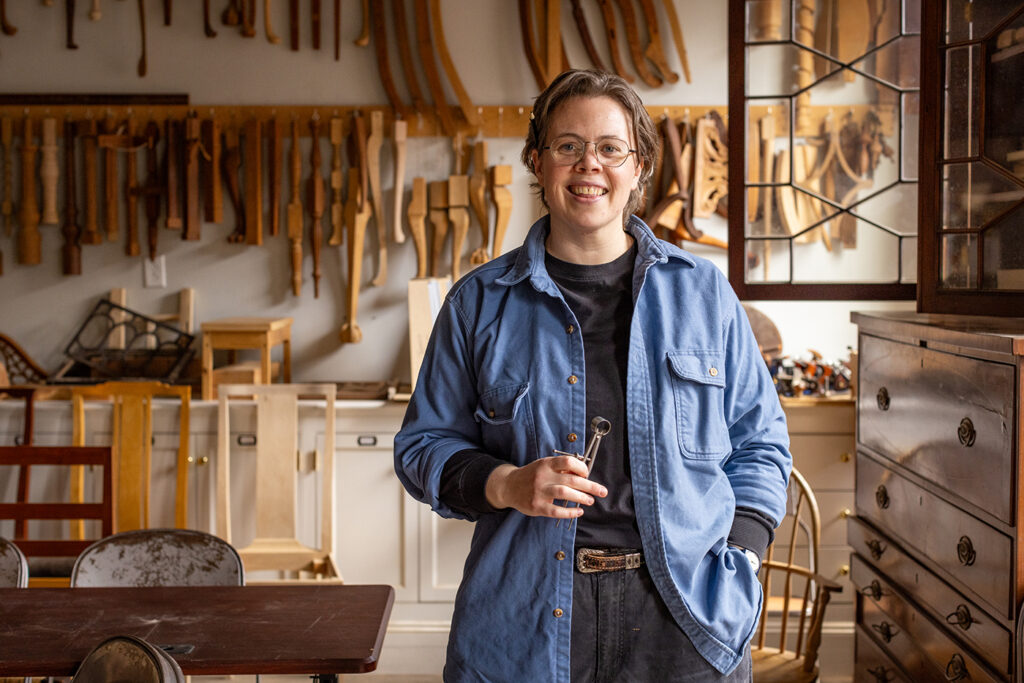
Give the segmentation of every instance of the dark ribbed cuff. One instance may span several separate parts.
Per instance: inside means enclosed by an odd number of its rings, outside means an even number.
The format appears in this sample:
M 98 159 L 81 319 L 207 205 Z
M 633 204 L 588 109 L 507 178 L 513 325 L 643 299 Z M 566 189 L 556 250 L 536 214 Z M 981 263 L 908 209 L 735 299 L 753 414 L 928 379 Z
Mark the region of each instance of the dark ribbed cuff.
M 442 471 L 439 497 L 441 502 L 456 511 L 469 516 L 475 516 L 498 511 L 486 500 L 486 483 L 493 470 L 506 462 L 484 452 L 475 450 L 464 450 L 455 454 L 448 459 Z
M 774 539 L 774 529 L 777 525 L 775 521 L 761 512 L 752 508 L 742 507 L 737 507 L 728 539 L 728 544 L 755 551 L 762 560 L 768 546 Z

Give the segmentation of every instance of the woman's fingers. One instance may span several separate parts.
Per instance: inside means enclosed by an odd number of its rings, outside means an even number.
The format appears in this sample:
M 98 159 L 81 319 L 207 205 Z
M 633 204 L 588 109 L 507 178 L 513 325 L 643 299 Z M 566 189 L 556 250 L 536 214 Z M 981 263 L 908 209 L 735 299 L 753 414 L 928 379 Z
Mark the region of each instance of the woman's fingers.
M 508 465 L 503 465 L 495 470 L 487 484 L 489 500 L 497 507 L 512 507 L 527 515 L 566 518 L 579 516 L 583 512 L 580 507 L 563 505 L 554 501 L 567 501 L 584 506 L 593 505 L 595 497 L 603 497 L 607 495 L 605 487 L 586 478 L 587 472 L 585 465 L 575 458 L 568 456 L 556 456 L 538 460 L 518 468 Z

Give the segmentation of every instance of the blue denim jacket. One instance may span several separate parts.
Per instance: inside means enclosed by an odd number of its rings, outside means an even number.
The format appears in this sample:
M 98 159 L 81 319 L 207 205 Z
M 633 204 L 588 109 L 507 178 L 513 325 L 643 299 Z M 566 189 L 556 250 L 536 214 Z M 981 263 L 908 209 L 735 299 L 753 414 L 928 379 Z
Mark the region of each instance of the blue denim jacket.
M 714 265 L 660 240 L 634 216 L 626 224 L 639 245 L 633 281 L 635 307 L 631 325 L 626 405 L 627 433 L 636 514 L 648 568 L 661 597 L 700 653 L 717 669 L 726 673 L 737 666 L 753 633 L 762 603 L 761 587 L 745 555 L 726 544 L 737 505 L 756 509 L 776 520 L 783 519 L 791 461 L 785 417 L 744 312 L 726 279 Z M 532 227 L 523 246 L 471 271 L 453 287 L 438 315 L 402 429 L 395 439 L 396 473 L 410 494 L 445 517 L 463 517 L 438 500 L 441 475 L 446 459 L 464 449 L 479 449 L 519 466 L 558 450 L 579 452 L 582 440 L 570 443 L 569 434 L 588 435 L 582 338 L 577 321 L 543 266 L 548 223 L 545 216 Z M 555 526 L 555 520 L 506 510 L 479 516 L 456 600 L 445 671 L 447 681 L 568 681 L 575 524 Z

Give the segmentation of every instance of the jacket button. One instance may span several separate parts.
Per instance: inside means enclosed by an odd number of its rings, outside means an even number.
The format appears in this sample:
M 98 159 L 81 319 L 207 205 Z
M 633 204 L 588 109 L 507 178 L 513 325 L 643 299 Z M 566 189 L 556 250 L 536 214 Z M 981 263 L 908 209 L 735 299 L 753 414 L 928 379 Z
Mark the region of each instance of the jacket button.
M 554 609 L 553 614 L 556 618 L 558 618 L 562 617 L 564 613 L 562 609 L 561 608 L 558 608 Z
M 567 380 L 569 384 L 573 385 L 577 383 L 579 378 L 575 375 L 570 375 Z
M 575 330 L 575 329 L 574 325 L 570 324 L 566 326 L 565 330 L 567 334 L 572 334 Z
M 555 558 L 560 561 L 565 559 L 566 555 L 563 551 L 560 550 L 555 553 Z
M 716 367 L 711 367 L 708 372 L 712 377 L 716 377 L 718 375 L 718 371 Z
M 495 416 L 495 411 L 493 410 L 489 410 L 488 412 L 488 416 L 492 418 L 496 417 Z
M 578 437 L 576 433 L 571 433 L 567 435 L 567 439 L 569 442 L 573 442 L 577 441 Z

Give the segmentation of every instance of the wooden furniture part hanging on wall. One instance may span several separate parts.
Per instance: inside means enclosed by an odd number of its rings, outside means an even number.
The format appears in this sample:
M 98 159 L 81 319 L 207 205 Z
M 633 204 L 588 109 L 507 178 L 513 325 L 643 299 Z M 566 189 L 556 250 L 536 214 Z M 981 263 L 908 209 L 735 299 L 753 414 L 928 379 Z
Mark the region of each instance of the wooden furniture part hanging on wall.
M 152 432 L 152 403 L 155 398 L 166 397 L 180 399 L 179 443 L 175 462 L 176 480 L 174 498 L 174 527 L 183 528 L 187 525 L 187 487 L 191 388 L 187 386 L 173 386 L 158 382 L 121 382 L 115 381 L 92 386 L 74 387 L 72 393 L 73 446 L 84 446 L 86 438 L 85 413 L 85 399 L 112 401 L 111 426 L 111 443 L 113 450 L 113 475 L 116 500 L 114 526 L 116 532 L 150 527 Z M 81 502 L 84 494 L 84 472 L 80 466 L 72 469 L 71 486 L 71 502 Z M 81 523 L 72 526 L 72 538 L 82 538 L 83 529 Z
M 336 386 L 331 384 L 225 385 L 218 386 L 217 510 L 216 515 L 217 535 L 237 546 L 247 573 L 270 570 L 280 572 L 286 580 L 302 580 L 311 575 L 314 580 L 341 580 L 333 555 L 334 493 L 334 429 Z M 251 496 L 250 510 L 255 514 L 255 537 L 246 547 L 240 547 L 232 541 L 230 421 L 229 401 L 231 397 L 254 397 L 256 404 L 256 484 Z M 314 453 L 313 470 L 319 471 L 322 485 L 319 516 L 319 548 L 308 547 L 298 539 L 296 517 L 297 475 L 302 459 L 298 449 L 298 398 L 325 399 L 323 450 Z

